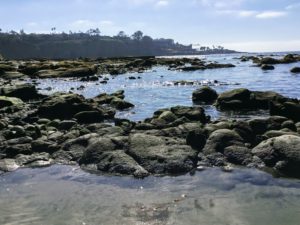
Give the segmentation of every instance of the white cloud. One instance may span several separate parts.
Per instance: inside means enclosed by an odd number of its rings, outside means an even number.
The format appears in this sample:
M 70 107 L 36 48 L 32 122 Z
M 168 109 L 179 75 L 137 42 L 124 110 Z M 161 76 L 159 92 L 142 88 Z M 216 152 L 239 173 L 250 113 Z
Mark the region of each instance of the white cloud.
M 194 3 L 199 3 L 204 6 L 208 7 L 219 8 L 226 8 L 230 9 L 238 7 L 242 5 L 242 3 L 246 0 L 193 0 L 196 2 Z
M 219 14 L 223 14 L 236 16 L 241 17 L 252 17 L 258 14 L 258 12 L 257 11 L 247 10 L 217 10 L 216 12 Z
M 256 18 L 261 19 L 266 19 L 275 18 L 282 17 L 287 15 L 287 13 L 283 11 L 264 11 L 266 12 L 262 12 L 256 15 Z
M 292 4 L 287 6 L 286 9 L 287 10 L 293 10 L 300 9 L 300 2 L 298 3 Z
M 238 11 L 238 15 L 241 17 L 251 17 L 257 14 L 257 11 L 249 10 L 240 10 L 242 11 Z
M 84 29 L 95 28 L 99 27 L 100 28 L 106 26 L 106 27 L 113 26 L 114 24 L 112 21 L 108 20 L 97 21 L 87 20 L 81 19 L 83 20 L 77 20 L 73 22 L 70 24 L 71 28 L 76 29 Z
M 159 1 L 154 5 L 159 8 L 168 6 L 169 5 L 169 1 L 165 0 L 161 0 Z
M 239 51 L 252 52 L 273 52 L 294 51 L 299 51 L 300 49 L 300 40 L 289 40 L 285 41 L 262 41 L 250 42 L 230 43 L 222 43 L 221 45 L 225 47 L 225 48 L 232 49 Z
M 38 23 L 36 22 L 30 22 L 26 24 L 28 27 L 37 27 L 38 25 Z
M 111 26 L 115 24 L 111 21 L 109 20 L 102 20 L 104 21 L 100 21 L 99 24 L 102 26 Z
M 219 14 L 230 15 L 240 17 L 253 17 L 259 19 L 268 19 L 282 17 L 287 15 L 287 12 L 283 11 L 263 11 L 245 10 L 231 10 L 221 9 L 223 10 L 218 10 L 215 12 Z

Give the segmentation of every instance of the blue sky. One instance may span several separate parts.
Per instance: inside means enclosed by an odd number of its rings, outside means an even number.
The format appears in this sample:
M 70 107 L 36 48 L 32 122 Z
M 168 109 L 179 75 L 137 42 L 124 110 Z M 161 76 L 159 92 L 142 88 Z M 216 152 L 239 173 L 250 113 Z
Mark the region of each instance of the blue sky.
M 23 29 L 27 32 L 50 32 L 51 27 L 56 27 L 58 31 L 85 31 L 90 28 L 99 28 L 103 34 L 114 35 L 122 30 L 129 34 L 141 29 L 144 33 L 156 38 L 161 37 L 172 38 L 181 43 L 187 44 L 191 43 L 205 45 L 223 45 L 228 48 L 246 51 L 273 51 L 300 50 L 300 1 L 294 0 L 0 0 L 0 27 L 3 31 Z

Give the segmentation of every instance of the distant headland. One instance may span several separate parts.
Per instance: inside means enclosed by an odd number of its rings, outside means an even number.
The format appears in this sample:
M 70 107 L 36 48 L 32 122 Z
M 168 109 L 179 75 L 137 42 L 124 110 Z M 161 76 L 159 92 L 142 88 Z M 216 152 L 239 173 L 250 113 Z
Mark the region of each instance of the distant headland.
M 4 32 L 0 29 L 0 56 L 7 59 L 32 59 L 36 58 L 59 59 L 92 58 L 104 57 L 157 56 L 188 55 L 217 54 L 223 54 L 236 53 L 235 51 L 226 49 L 221 46 L 214 47 L 201 46 L 194 48 L 192 44 L 188 45 L 184 45 L 176 42 L 172 39 L 167 39 L 163 38 L 155 39 L 147 35 L 144 35 L 142 31 L 137 31 L 129 37 L 124 31 L 120 31 L 117 35 L 113 36 L 102 35 L 99 29 L 90 29 L 85 32 L 75 32 L 69 31 L 68 33 L 64 32 L 58 33 L 55 28 L 51 28 L 51 33 L 26 33 L 22 30 L 18 32 L 14 31 Z

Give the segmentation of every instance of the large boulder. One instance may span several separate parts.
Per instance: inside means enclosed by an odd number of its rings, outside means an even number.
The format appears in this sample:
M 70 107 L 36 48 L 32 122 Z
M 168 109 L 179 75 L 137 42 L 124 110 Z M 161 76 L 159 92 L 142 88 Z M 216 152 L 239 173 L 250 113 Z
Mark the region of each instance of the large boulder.
M 84 112 L 80 112 L 74 115 L 74 119 L 75 117 L 79 123 L 98 123 L 103 121 L 105 117 L 104 118 L 104 113 L 101 111 L 82 111 Z
M 287 175 L 296 177 L 300 177 L 299 171 L 300 169 L 300 137 L 292 135 L 282 135 L 282 136 L 271 138 L 267 140 L 262 142 L 252 150 L 252 154 L 257 156 L 264 161 L 267 166 L 272 167 L 283 173 Z
M 218 96 L 217 92 L 213 89 L 207 86 L 206 86 L 204 87 L 203 87 L 194 91 L 192 95 L 192 100 L 195 102 L 211 103 L 215 101 L 218 97 Z
M 130 155 L 141 165 L 148 171 L 152 173 L 159 174 L 178 174 L 187 172 L 192 170 L 195 166 L 197 158 L 197 151 L 194 150 L 189 146 L 172 138 L 166 138 L 143 134 L 134 134 L 130 136 L 129 148 L 127 153 Z
M 209 154 L 218 152 L 223 153 L 225 148 L 231 146 L 244 146 L 244 141 L 235 131 L 227 129 L 221 129 L 214 131 L 208 138 L 204 147 L 202 151 L 203 151 L 204 154 Z
M 68 77 L 82 77 L 91 76 L 95 74 L 96 74 L 97 71 L 95 67 L 80 67 L 78 68 L 61 68 L 54 70 L 40 70 L 33 74 L 34 77 L 43 78 L 49 78 Z
M 260 109 L 269 109 L 271 101 L 272 102 L 283 102 L 288 100 L 289 99 L 275 92 L 271 91 L 253 91 L 251 95 L 251 99 L 253 103 L 253 107 Z
M 286 117 L 295 121 L 295 122 L 299 122 L 300 120 L 300 103 L 297 101 L 287 101 L 282 103 L 278 102 L 272 102 L 270 105 L 270 114 L 273 115 L 277 115 Z
M 282 124 L 289 119 L 285 118 L 287 117 L 276 116 L 272 116 L 268 118 L 256 118 L 248 120 L 247 122 L 255 135 L 260 135 L 270 130 L 279 130 L 282 128 Z
M 220 94 L 217 100 L 216 105 L 219 109 L 233 109 L 231 110 L 237 109 L 241 109 L 252 108 L 253 106 L 251 100 L 251 91 L 247 90 L 249 89 L 242 88 L 238 88 L 240 89 L 236 89 L 229 91 L 225 92 L 221 94 Z
M 124 142 L 122 142 L 122 138 L 117 139 L 105 138 L 101 138 L 94 140 L 94 142 L 87 147 L 82 157 L 79 162 L 82 167 L 86 169 L 92 170 L 96 170 L 106 172 L 122 174 L 133 175 L 137 177 L 144 177 L 148 175 L 148 172 L 137 163 L 132 157 L 128 155 L 122 150 Z M 125 136 L 123 139 L 127 139 Z
M 11 97 L 14 97 L 22 99 L 24 101 L 32 100 L 33 99 L 37 99 L 45 97 L 44 95 L 39 94 L 35 86 L 31 84 L 25 83 L 19 83 L 15 84 L 7 85 L 5 86 L 0 88 L 0 95 Z
M 206 123 L 208 122 L 208 118 L 206 117 L 204 109 L 200 107 L 193 107 L 179 106 L 175 106 L 177 107 L 173 107 L 170 109 L 172 113 L 176 115 L 179 119 L 181 117 L 185 117 L 188 119 L 192 121 L 198 121 L 202 123 Z
M 69 94 L 57 93 L 53 95 L 43 100 L 43 101 L 38 109 L 37 114 L 41 117 L 53 119 L 57 118 L 60 119 L 70 119 L 74 117 L 74 115 L 80 112 L 89 111 L 98 111 L 91 104 L 87 103 L 83 96 L 76 94 Z
M 251 153 L 251 149 L 248 148 L 244 146 L 238 146 L 234 145 L 232 146 L 226 147 L 224 150 L 224 154 L 229 162 L 234 164 L 241 165 L 245 165 L 251 162 L 252 155 Z
M 0 96 L 0 108 L 12 106 L 16 105 L 18 106 L 23 104 L 23 101 L 21 99 L 12 97 Z
M 262 58 L 260 61 L 260 64 L 266 64 L 264 65 L 273 64 L 279 64 L 280 62 L 280 60 L 269 57 L 264 57 L 266 58 Z
M 244 110 L 265 109 L 269 109 L 270 107 L 270 103 L 273 102 L 284 102 L 289 100 L 289 99 L 275 92 L 269 91 L 251 91 L 247 89 L 243 88 L 238 88 L 240 89 L 236 89 L 225 92 L 219 95 L 216 104 L 217 107 L 222 110 Z

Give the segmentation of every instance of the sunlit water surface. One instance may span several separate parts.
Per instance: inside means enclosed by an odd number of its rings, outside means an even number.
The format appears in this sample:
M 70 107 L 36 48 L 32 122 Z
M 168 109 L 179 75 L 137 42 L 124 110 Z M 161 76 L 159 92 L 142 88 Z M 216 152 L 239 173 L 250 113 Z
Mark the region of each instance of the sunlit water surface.
M 244 87 L 251 90 L 274 91 L 289 97 L 300 98 L 299 88 L 300 84 L 300 75 L 290 73 L 290 69 L 296 66 L 300 66 L 300 63 L 286 64 L 275 65 L 275 70 L 269 71 L 263 71 L 260 67 L 255 67 L 252 61 L 246 62 L 241 62 L 238 58 L 243 54 L 236 54 L 232 55 L 223 55 L 199 56 L 207 61 L 223 63 L 231 63 L 237 66 L 233 68 L 218 69 L 190 72 L 170 71 L 165 67 L 158 67 L 144 73 L 134 73 L 116 76 L 112 79 L 109 75 L 109 80 L 107 84 L 99 84 L 99 82 L 81 82 L 77 80 L 73 81 L 69 80 L 51 79 L 42 80 L 38 86 L 42 93 L 48 94 L 59 91 L 64 92 L 69 91 L 72 87 L 74 92 L 81 94 L 88 98 L 92 98 L 104 92 L 111 93 L 121 89 L 125 90 L 126 99 L 136 105 L 133 109 L 123 112 L 119 112 L 117 116 L 134 120 L 141 120 L 152 116 L 153 112 L 158 109 L 171 107 L 177 105 L 181 105 L 192 106 L 192 92 L 201 85 L 188 85 L 176 86 L 172 85 L 173 81 L 187 80 L 188 81 L 197 81 L 204 85 L 215 80 L 227 85 L 216 84 L 212 87 L 220 93 L 231 89 Z M 218 112 L 213 106 L 203 106 L 208 114 L 214 119 L 221 117 L 231 117 L 246 118 L 250 116 L 264 116 L 268 112 L 250 112 L 242 114 Z M 132 76 L 142 78 L 133 80 L 128 78 Z M 86 87 L 81 90 L 76 90 L 82 85 Z M 51 91 L 44 90 L 51 86 Z

